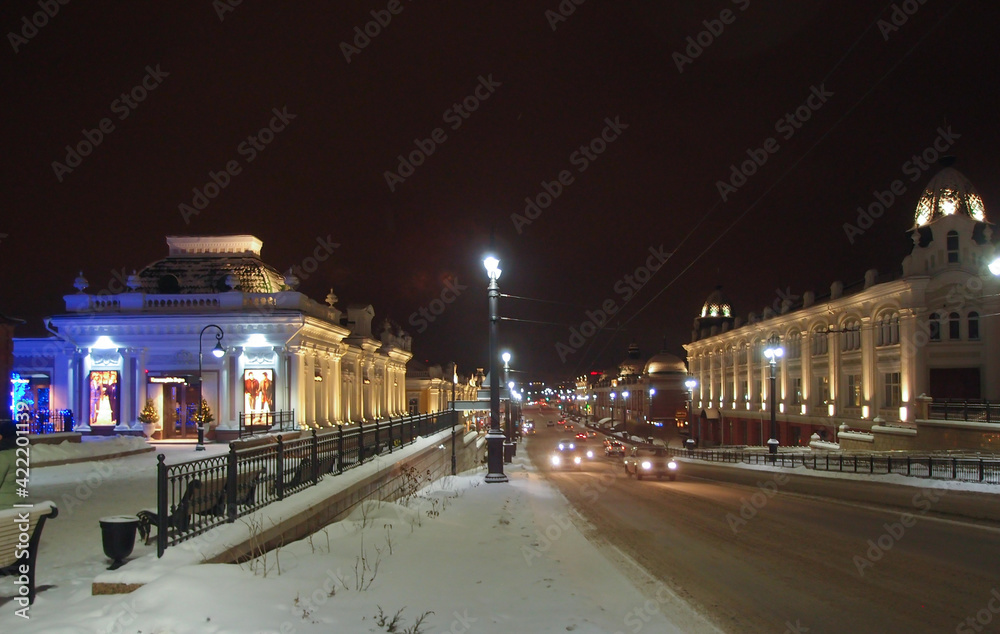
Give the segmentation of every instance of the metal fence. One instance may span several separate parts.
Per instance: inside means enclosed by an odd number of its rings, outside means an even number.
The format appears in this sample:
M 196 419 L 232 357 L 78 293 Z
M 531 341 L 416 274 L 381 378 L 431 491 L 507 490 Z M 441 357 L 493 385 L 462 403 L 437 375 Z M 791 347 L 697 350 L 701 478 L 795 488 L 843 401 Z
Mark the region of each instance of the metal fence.
M 995 422 L 1000 423 L 1000 403 L 983 400 L 958 400 L 944 399 L 935 401 L 929 404 L 929 415 L 930 419 L 956 420 L 991 423 Z
M 271 431 L 293 431 L 297 430 L 295 422 L 294 410 L 281 410 L 269 412 L 240 412 L 238 418 L 238 430 L 239 438 L 259 433 L 265 433 Z
M 394 419 L 387 419 L 328 430 L 311 430 L 308 435 L 286 441 L 279 434 L 273 442 L 240 450 L 232 442 L 228 454 L 167 466 L 163 453 L 158 455 L 157 512 L 150 525 L 157 527 L 157 555 L 161 558 L 166 548 L 192 538 L 218 525 L 233 522 L 240 517 L 317 483 L 327 474 L 337 475 L 377 456 L 457 423 L 457 414 L 454 410 Z
M 712 462 L 755 464 L 771 464 L 783 467 L 802 466 L 813 470 L 874 474 L 883 475 L 892 473 L 907 476 L 1000 484 L 1000 461 L 973 457 L 888 455 L 884 454 L 853 454 L 779 453 L 774 455 L 763 452 L 716 450 L 697 450 L 691 451 L 673 448 L 668 450 L 673 456 L 691 457 Z
M 65 409 L 56 411 L 44 410 L 38 410 L 32 417 L 29 422 L 29 434 L 46 434 L 72 431 L 74 420 L 72 410 Z

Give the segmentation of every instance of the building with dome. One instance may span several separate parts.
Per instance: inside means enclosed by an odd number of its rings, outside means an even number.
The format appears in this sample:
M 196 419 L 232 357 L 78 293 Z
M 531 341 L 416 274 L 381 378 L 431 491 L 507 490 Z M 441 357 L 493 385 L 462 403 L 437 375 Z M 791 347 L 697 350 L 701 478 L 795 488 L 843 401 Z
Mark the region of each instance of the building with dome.
M 813 434 L 851 449 L 937 449 L 954 447 L 1000 450 L 1000 281 L 987 267 L 995 257 L 994 226 L 988 221 L 983 201 L 963 173 L 947 163 L 928 183 L 916 207 L 913 226 L 906 232 L 913 243 L 912 252 L 903 259 L 901 276 L 891 280 L 870 269 L 856 286 L 835 281 L 822 296 L 807 291 L 795 304 L 790 299 L 743 319 L 736 317 L 718 288 L 710 295 L 695 321 L 691 342 L 685 346 L 691 372 L 698 381 L 693 401 L 703 429 L 701 445 L 764 445 L 769 437 L 770 407 L 776 406 L 780 445 L 808 445 Z M 769 394 L 769 363 L 762 351 L 773 336 L 785 351 L 777 365 L 775 394 Z
M 589 377 L 581 377 L 577 384 L 577 397 L 584 400 L 590 419 L 620 429 L 627 428 L 629 433 L 644 438 L 651 436 L 677 445 L 689 436 L 688 395 L 685 385 L 688 374 L 685 362 L 677 356 L 664 351 L 645 359 L 634 341 L 628 348 L 626 359 L 604 372 L 592 372 Z
M 158 438 L 190 438 L 195 432 L 193 415 L 198 405 L 199 386 L 215 418 L 208 437 L 224 440 L 235 436 L 240 425 L 265 425 L 278 421 L 301 428 L 324 427 L 406 414 L 406 363 L 411 359 L 411 337 L 387 320 L 376 333 L 371 326 L 376 313 L 371 305 L 351 305 L 341 309 L 332 290 L 322 304 L 296 291 L 298 281 L 292 273 L 283 275 L 261 260 L 262 240 L 248 235 L 167 237 L 168 255 L 126 278 L 125 285 L 90 293 L 82 272 L 75 282 L 76 293 L 65 296 L 66 313 L 45 319 L 51 337 L 14 339 L 15 371 L 29 382 L 31 400 L 52 410 L 72 410 L 77 431 L 103 434 L 142 429 L 137 416 L 149 400 L 160 416 Z M 199 378 L 199 348 L 204 352 Z

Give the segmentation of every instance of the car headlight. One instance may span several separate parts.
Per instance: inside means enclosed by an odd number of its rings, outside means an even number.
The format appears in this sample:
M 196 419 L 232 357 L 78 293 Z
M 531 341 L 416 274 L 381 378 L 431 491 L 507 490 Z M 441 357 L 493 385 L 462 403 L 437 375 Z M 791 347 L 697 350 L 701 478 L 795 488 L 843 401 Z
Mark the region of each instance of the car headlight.
M 552 464 L 557 466 L 561 463 L 561 459 L 560 457 L 556 455 L 557 456 L 552 456 L 551 459 Z
M 569 449 L 574 449 L 575 447 L 576 446 L 572 443 L 569 444 Z
M 588 451 L 587 453 L 587 457 L 589 458 L 593 458 L 593 451 Z
M 559 449 L 562 450 L 564 449 L 564 444 L 562 443 L 561 442 L 558 446 Z
M 674 461 L 670 461 L 667 466 L 668 466 L 669 469 L 673 470 L 677 468 L 677 463 Z
M 652 465 L 651 462 L 647 461 L 643 461 L 641 464 L 642 468 L 647 470 L 651 469 Z
M 577 457 L 574 457 L 574 462 L 575 464 L 579 464 L 581 463 L 581 459 L 579 456 L 575 456 Z

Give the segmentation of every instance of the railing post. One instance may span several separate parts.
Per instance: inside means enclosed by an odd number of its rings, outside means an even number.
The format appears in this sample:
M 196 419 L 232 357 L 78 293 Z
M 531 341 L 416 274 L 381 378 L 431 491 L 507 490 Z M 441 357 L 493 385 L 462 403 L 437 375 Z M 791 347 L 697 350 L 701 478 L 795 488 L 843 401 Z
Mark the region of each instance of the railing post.
M 235 446 L 235 443 L 230 443 L 227 458 L 226 500 L 227 516 L 227 522 L 231 523 L 235 522 L 237 515 L 237 474 L 238 464 Z
M 984 462 L 982 458 L 980 458 L 979 461 L 979 481 L 982 482 L 985 478 Z
M 873 455 L 869 455 L 870 469 L 870 474 L 874 474 L 874 457 Z
M 964 400 L 963 403 L 963 420 L 967 421 L 969 420 L 968 415 L 968 400 Z
M 374 445 L 375 449 L 374 453 L 378 453 L 378 450 L 380 442 L 380 428 L 379 421 L 377 418 L 374 423 L 375 427 L 374 440 Z
M 957 479 L 957 458 L 953 457 L 952 460 L 952 479 Z
M 840 454 L 839 456 L 840 466 L 839 464 L 839 469 L 842 473 L 843 471 L 843 454 Z
M 363 422 L 359 421 L 358 424 L 358 464 L 362 464 L 364 461 L 364 437 Z
M 277 464 L 276 469 L 276 477 L 275 486 L 278 500 L 282 500 L 284 497 L 284 468 L 283 461 L 284 455 L 283 439 L 280 433 L 277 437 L 276 460 Z
M 891 456 L 887 455 L 887 473 L 890 474 L 892 473 L 892 469 Z
M 314 486 L 318 483 L 319 470 L 318 459 L 318 446 L 317 431 L 316 429 L 312 429 L 311 455 L 312 469 L 311 479 Z
M 392 420 L 391 415 L 388 420 L 388 449 L 389 453 L 392 453 L 393 445 Z
M 908 455 L 906 458 L 906 462 L 907 476 L 911 476 L 911 457 Z
M 164 462 L 165 458 L 164 454 L 158 454 L 157 460 L 157 558 L 162 557 L 167 546 L 167 527 L 169 523 L 168 504 L 167 496 L 168 492 L 168 469 Z
M 337 453 L 337 471 L 338 475 L 342 473 L 344 468 L 344 426 L 340 425 L 338 430 Z
M 928 460 L 928 476 L 927 476 L 929 479 L 933 477 L 933 457 L 929 455 Z

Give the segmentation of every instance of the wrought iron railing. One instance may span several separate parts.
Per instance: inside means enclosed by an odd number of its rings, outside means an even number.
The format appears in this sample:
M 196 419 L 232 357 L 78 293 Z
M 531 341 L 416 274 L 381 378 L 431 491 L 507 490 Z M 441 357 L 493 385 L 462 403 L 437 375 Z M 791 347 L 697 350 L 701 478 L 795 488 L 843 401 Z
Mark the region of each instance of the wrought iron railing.
M 753 464 L 766 464 L 790 468 L 800 466 L 815 470 L 875 474 L 879 475 L 894 474 L 916 477 L 957 480 L 993 484 L 1000 484 L 1000 460 L 973 457 L 892 455 L 887 454 L 797 453 L 780 452 L 776 454 L 763 452 L 728 450 L 687 450 L 670 448 L 671 455 L 717 462 Z
M 73 431 L 74 419 L 72 410 L 65 409 L 56 411 L 44 410 L 38 410 L 31 418 L 29 422 L 29 434 L 47 434 Z
M 936 400 L 929 404 L 929 418 L 940 420 L 955 420 L 990 423 L 1000 423 L 1000 403 L 983 400 L 962 400 L 945 399 Z
M 271 431 L 293 431 L 297 429 L 295 422 L 294 410 L 280 410 L 268 412 L 240 412 L 238 418 L 238 428 L 239 438 L 259 433 Z
M 431 434 L 458 422 L 455 410 L 383 420 L 326 430 L 310 430 L 309 435 L 286 441 L 279 435 L 274 437 L 275 442 L 239 450 L 236 443 L 231 443 L 228 454 L 167 466 L 163 453 L 158 456 L 157 511 L 150 523 L 157 529 L 157 555 L 161 558 L 166 548 L 192 538 L 218 525 L 233 522 L 240 517 L 317 483 L 327 474 L 336 475 L 400 446 L 412 443 L 417 437 Z

